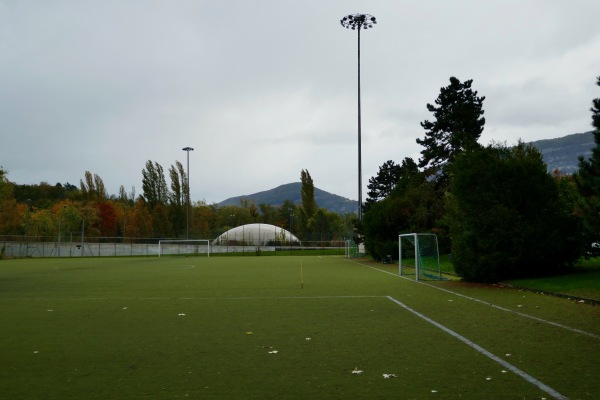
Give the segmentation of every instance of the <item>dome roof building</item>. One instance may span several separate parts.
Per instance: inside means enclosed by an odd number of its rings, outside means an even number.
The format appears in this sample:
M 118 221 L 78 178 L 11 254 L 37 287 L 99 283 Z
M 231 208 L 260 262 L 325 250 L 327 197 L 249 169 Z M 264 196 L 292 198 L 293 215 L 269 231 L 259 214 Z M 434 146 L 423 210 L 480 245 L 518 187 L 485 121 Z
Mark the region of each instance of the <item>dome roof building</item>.
M 255 223 L 235 227 L 223 233 L 212 242 L 213 245 L 220 245 L 233 244 L 262 246 L 271 245 L 277 243 L 288 242 L 300 242 L 298 238 L 286 229 L 269 224 Z

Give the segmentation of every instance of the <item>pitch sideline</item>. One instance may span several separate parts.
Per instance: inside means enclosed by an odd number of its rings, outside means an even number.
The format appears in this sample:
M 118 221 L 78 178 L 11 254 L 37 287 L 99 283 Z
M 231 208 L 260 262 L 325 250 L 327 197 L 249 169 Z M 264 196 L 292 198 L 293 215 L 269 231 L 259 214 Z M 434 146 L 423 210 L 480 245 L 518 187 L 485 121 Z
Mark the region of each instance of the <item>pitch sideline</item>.
M 551 321 L 516 311 L 503 307 L 472 297 L 443 288 L 438 287 L 421 281 L 416 281 L 394 273 L 376 268 L 372 266 L 367 265 L 351 260 L 347 260 L 358 265 L 368 268 L 400 278 L 445 292 L 473 301 L 507 312 L 550 325 L 581 334 L 600 340 L 600 335 L 574 328 Z

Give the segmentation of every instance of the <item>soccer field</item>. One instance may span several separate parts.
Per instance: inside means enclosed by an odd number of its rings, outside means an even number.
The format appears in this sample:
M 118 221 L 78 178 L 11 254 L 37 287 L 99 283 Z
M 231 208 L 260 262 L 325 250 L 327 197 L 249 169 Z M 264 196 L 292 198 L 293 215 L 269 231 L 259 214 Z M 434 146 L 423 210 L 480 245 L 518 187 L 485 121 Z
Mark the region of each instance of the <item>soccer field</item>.
M 0 262 L 0 392 L 5 399 L 343 399 L 594 399 L 600 397 L 600 307 L 522 291 L 450 282 L 417 282 L 397 275 L 397 267 L 336 257 L 288 257 L 212 257 L 48 259 L 6 260 Z

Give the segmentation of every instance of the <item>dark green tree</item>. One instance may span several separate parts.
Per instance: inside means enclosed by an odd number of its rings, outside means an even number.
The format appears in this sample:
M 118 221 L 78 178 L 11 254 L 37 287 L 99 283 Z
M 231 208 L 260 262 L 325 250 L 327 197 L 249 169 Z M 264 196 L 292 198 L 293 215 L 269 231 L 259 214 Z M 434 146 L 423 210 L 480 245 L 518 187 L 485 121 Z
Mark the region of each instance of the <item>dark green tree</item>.
M 362 228 L 365 240 L 365 245 L 368 251 L 376 260 L 388 255 L 397 256 L 398 238 L 399 233 L 418 232 L 433 232 L 443 213 L 443 201 L 436 192 L 434 182 L 427 180 L 425 174 L 414 168 L 414 164 L 405 159 L 396 187 L 385 199 L 371 204 L 368 212 L 364 216 Z
M 401 166 L 396 164 L 393 160 L 389 160 L 379 167 L 379 170 L 376 176 L 369 178 L 369 182 L 367 186 L 368 190 L 368 197 L 365 202 L 364 209 L 365 213 L 366 213 L 370 205 L 383 199 L 389 195 L 397 185 L 399 178 Z
M 433 115 L 434 121 L 426 120 L 420 124 L 426 130 L 424 139 L 416 139 L 416 142 L 424 147 L 419 162 L 419 167 L 424 168 L 428 175 L 436 175 L 441 183 L 446 186 L 448 181 L 447 168 L 461 152 L 478 146 L 478 140 L 483 131 L 485 122 L 483 106 L 484 97 L 477 97 L 478 92 L 471 89 L 473 80 L 468 80 L 462 83 L 456 77 L 451 77 L 449 86 L 441 88 L 439 96 L 435 101 L 435 105 L 427 104 L 427 108 Z
M 589 160 L 585 160 L 582 155 L 579 158 L 579 169 L 576 175 L 576 181 L 579 192 L 581 196 L 581 205 L 584 225 L 588 233 L 594 241 L 600 240 L 600 98 L 597 98 L 592 101 L 592 124 L 595 129 L 593 134 L 594 138 L 595 146 L 592 150 L 592 155 Z M 600 86 L 600 76 L 597 79 L 597 85 Z
M 451 169 L 452 177 L 447 207 L 454 266 L 457 273 L 467 280 L 490 283 L 515 278 L 548 275 L 562 271 L 572 265 L 579 255 L 577 224 L 575 217 L 562 209 L 558 188 L 552 176 L 548 174 L 540 152 L 532 146 L 521 143 L 512 148 L 498 145 L 469 149 L 456 158 Z
M 317 209 L 317 205 L 315 200 L 314 191 L 314 184 L 312 178 L 307 170 L 302 169 L 301 174 L 301 190 L 302 212 L 305 221 L 310 221 L 316 213 Z

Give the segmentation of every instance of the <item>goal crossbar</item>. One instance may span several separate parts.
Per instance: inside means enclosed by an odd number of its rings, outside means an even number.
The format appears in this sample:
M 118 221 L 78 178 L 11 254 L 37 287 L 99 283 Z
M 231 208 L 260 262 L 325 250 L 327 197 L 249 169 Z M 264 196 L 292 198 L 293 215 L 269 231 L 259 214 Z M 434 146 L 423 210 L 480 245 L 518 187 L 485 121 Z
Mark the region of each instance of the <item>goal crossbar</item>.
M 177 252 L 169 253 L 167 254 L 202 254 L 206 253 L 208 258 L 210 257 L 211 247 L 210 240 L 206 239 L 194 239 L 186 240 L 188 239 L 177 240 L 171 239 L 173 240 L 159 240 L 158 245 L 158 254 L 159 258 L 162 256 L 166 248 L 171 247 L 177 246 Z M 206 248 L 205 253 L 204 251 L 200 252 L 200 245 Z

